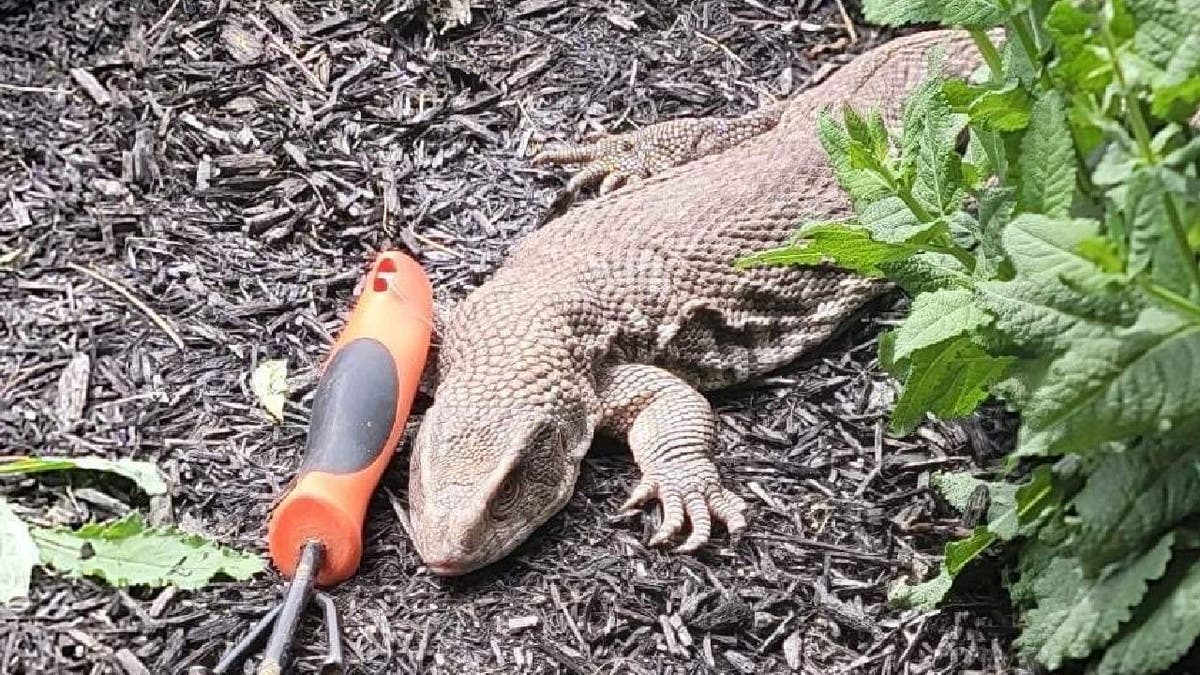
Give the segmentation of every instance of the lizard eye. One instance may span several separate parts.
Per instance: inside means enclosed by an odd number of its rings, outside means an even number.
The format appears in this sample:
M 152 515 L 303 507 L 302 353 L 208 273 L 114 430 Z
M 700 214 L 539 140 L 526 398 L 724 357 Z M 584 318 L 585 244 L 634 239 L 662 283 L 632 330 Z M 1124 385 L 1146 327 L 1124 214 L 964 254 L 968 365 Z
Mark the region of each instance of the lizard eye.
M 497 519 L 504 519 L 516 504 L 520 495 L 520 484 L 518 472 L 513 472 L 504 480 L 491 501 L 490 512 Z

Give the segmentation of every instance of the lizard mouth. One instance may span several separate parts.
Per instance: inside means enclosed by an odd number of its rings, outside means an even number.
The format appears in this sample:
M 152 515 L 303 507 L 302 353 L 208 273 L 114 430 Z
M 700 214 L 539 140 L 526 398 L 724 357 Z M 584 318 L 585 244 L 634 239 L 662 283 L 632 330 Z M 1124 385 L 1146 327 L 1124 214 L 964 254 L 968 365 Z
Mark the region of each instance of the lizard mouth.
M 480 560 L 460 549 L 434 545 L 436 546 L 427 546 L 425 551 L 417 550 L 423 565 L 434 575 L 442 577 L 451 577 L 464 575 L 477 569 L 482 566 Z
M 461 564 L 455 561 L 440 561 L 438 562 L 426 562 L 425 564 L 428 570 L 437 576 L 448 577 L 460 576 L 470 571 L 468 567 Z

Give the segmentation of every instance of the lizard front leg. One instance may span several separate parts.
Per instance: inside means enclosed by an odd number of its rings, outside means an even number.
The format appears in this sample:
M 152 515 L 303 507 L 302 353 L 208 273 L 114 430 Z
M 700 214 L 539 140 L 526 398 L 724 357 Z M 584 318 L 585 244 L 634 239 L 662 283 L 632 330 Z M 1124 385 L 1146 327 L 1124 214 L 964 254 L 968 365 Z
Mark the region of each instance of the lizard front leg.
M 599 192 L 603 195 L 627 183 L 636 182 L 667 169 L 731 148 L 774 127 L 782 114 L 784 103 L 775 103 L 738 118 L 688 118 L 662 122 L 634 131 L 607 136 L 595 142 L 571 145 L 538 153 L 532 160 L 533 165 L 583 164 L 582 168 L 568 181 L 567 192 L 576 193 L 599 182 Z
M 656 367 L 644 365 L 614 366 L 601 381 L 600 393 L 602 409 L 599 431 L 625 437 L 643 476 L 622 508 L 625 512 L 656 497 L 662 501 L 664 515 L 660 526 L 649 542 L 651 546 L 662 544 L 681 530 L 686 518 L 691 524 L 691 534 L 677 550 L 685 553 L 698 549 L 710 536 L 713 516 L 724 523 L 730 534 L 735 535 L 746 527 L 745 501 L 721 485 L 719 473 L 711 458 L 711 451 L 715 443 L 715 418 L 708 402 L 701 394 L 673 374 Z

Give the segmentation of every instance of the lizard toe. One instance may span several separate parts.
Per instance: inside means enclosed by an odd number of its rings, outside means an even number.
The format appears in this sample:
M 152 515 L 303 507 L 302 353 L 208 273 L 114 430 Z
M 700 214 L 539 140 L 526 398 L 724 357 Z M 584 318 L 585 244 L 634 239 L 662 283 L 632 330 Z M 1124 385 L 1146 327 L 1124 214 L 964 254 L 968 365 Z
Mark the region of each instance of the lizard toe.
M 611 169 L 609 165 L 602 162 L 598 161 L 587 165 L 582 170 L 577 173 L 568 181 L 567 190 L 572 193 L 578 193 L 584 188 L 592 186 L 603 179 L 610 174 Z
M 632 175 L 622 170 L 617 170 L 605 176 L 599 187 L 600 194 L 604 195 L 620 187 L 625 184 Z
M 653 547 L 659 546 L 673 537 L 682 529 L 685 520 L 684 501 L 678 490 L 668 489 L 661 493 L 663 516 L 660 526 L 648 542 L 648 546 Z
M 590 162 L 596 159 L 601 151 L 597 143 L 585 143 L 583 144 L 572 144 L 539 152 L 530 160 L 532 165 L 537 166 L 549 165 L 582 164 Z
M 718 493 L 712 496 L 709 501 L 713 514 L 725 525 L 726 529 L 732 537 L 736 537 L 746 528 L 747 524 L 745 513 L 747 506 L 744 500 L 739 496 L 725 489 L 721 489 Z
M 621 513 L 627 513 L 635 511 L 637 507 L 652 499 L 658 491 L 658 487 L 656 483 L 648 478 L 643 478 L 633 490 L 630 495 L 620 508 Z
M 690 492 L 685 501 L 685 504 L 692 531 L 686 541 L 676 549 L 677 552 L 686 553 L 697 550 L 707 542 L 710 536 L 712 527 L 712 521 L 709 511 L 709 505 L 704 496 L 699 492 Z

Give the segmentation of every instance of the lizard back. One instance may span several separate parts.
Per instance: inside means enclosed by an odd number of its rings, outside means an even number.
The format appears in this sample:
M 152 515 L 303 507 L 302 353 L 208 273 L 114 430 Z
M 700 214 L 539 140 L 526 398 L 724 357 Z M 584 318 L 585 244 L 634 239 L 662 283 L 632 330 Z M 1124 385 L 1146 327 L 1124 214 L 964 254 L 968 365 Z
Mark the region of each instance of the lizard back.
M 492 311 L 506 306 L 516 324 L 556 306 L 570 314 L 573 321 L 598 326 L 588 346 L 599 366 L 606 361 L 651 363 L 676 372 L 701 390 L 740 382 L 788 363 L 826 339 L 849 315 L 887 286 L 882 283 L 828 267 L 734 268 L 737 258 L 785 243 L 803 220 L 851 216 L 851 202 L 838 184 L 817 135 L 818 114 L 822 108 L 851 104 L 861 111 L 877 107 L 891 127 L 898 121 L 903 95 L 925 76 L 930 47 L 942 43 L 952 71 L 966 72 L 975 67 L 970 40 L 962 33 L 935 31 L 897 39 L 863 55 L 820 84 L 795 95 L 773 128 L 725 151 L 668 170 L 603 197 L 579 204 L 522 241 L 490 282 L 494 294 L 524 297 L 524 303 L 478 297 Z M 540 308 L 529 298 L 546 296 L 549 287 L 555 300 Z

